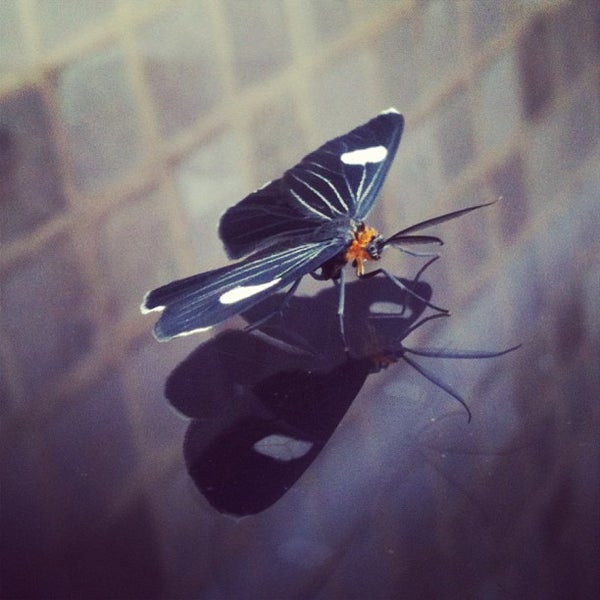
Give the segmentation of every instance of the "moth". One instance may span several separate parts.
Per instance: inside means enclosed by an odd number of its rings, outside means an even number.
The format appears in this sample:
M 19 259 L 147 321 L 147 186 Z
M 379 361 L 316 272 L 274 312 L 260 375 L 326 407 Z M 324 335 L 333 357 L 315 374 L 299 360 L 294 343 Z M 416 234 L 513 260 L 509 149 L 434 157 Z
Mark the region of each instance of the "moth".
M 515 350 L 458 352 L 405 346 L 404 341 L 415 330 L 442 313 L 422 316 L 433 291 L 427 282 L 402 279 L 404 286 L 412 291 L 399 291 L 389 279 L 379 278 L 371 282 L 355 281 L 348 284 L 349 354 L 337 333 L 337 323 L 328 317 L 337 302 L 334 288 L 324 289 L 314 297 L 293 297 L 281 322 L 263 320 L 282 299 L 273 296 L 243 315 L 251 323 L 263 322 L 254 332 L 227 330 L 199 347 L 170 374 L 164 392 L 175 409 L 192 419 L 184 440 L 184 457 L 189 475 L 210 504 L 221 513 L 240 516 L 258 513 L 270 507 L 286 493 L 310 466 L 324 448 L 369 377 L 404 360 L 430 381 L 462 404 L 470 419 L 470 411 L 460 395 L 411 356 L 439 358 L 490 358 Z
M 230 265 L 172 282 L 147 293 L 141 307 L 143 313 L 160 311 L 161 315 L 153 330 L 156 338 L 161 341 L 207 329 L 249 309 L 277 291 L 288 288 L 288 297 L 292 295 L 303 277 L 308 274 L 318 279 L 331 280 L 339 284 L 338 316 L 340 329 L 344 337 L 344 314 L 345 266 L 350 263 L 360 279 L 382 274 L 402 290 L 407 290 L 401 280 L 383 268 L 367 271 L 367 263 L 379 260 L 388 245 L 411 253 L 402 246 L 417 244 L 443 244 L 439 237 L 415 234 L 424 229 L 458 217 L 490 203 L 472 206 L 423 221 L 385 237 L 366 222 L 381 189 L 398 147 L 404 127 L 404 117 L 392 107 L 364 124 L 341 136 L 331 140 L 306 156 L 280 178 L 268 183 L 227 210 L 220 220 L 219 235 L 230 259 L 242 259 Z M 448 311 L 427 303 L 441 312 Z

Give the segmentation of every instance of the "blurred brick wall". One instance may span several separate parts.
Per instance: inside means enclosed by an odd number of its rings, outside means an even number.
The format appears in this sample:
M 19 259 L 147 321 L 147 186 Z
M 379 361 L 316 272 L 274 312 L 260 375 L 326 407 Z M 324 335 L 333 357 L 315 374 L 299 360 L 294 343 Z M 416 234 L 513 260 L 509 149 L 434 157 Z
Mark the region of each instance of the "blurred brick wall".
M 599 11 L 594 0 L 544 1 L 181 0 L 5 0 L 0 3 L 0 253 L 1 530 L 2 597 L 323 597 L 592 597 L 597 586 L 599 515 L 600 198 Z M 237 523 L 215 514 L 197 497 L 183 467 L 181 444 L 186 423 L 169 409 L 161 391 L 166 375 L 203 337 L 158 345 L 150 335 L 151 320 L 137 311 L 143 292 L 170 279 L 225 264 L 215 225 L 223 210 L 333 135 L 341 134 L 392 104 L 405 114 L 407 130 L 373 221 L 388 233 L 424 218 L 501 196 L 498 204 L 443 227 L 444 257 L 431 271 L 437 297 L 454 315 L 432 331 L 429 342 L 457 348 L 502 348 L 520 340 L 525 345 L 516 355 L 467 365 L 441 360 L 430 366 L 467 396 L 475 416 L 470 427 L 447 398 L 407 368 L 396 366 L 364 392 L 312 472 L 272 511 Z M 407 257 L 385 257 L 402 270 Z

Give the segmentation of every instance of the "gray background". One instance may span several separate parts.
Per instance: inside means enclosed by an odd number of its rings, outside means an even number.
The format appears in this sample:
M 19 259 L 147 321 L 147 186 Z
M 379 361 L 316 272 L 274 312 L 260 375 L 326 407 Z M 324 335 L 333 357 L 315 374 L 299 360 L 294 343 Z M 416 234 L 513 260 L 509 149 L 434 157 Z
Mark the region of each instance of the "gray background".
M 180 0 L 5 0 L 0 3 L 0 328 L 2 597 L 89 598 L 592 598 L 598 590 L 599 490 L 600 205 L 599 6 L 594 0 L 540 1 Z M 326 449 L 303 478 L 275 507 L 256 517 L 234 521 L 212 511 L 188 480 L 180 448 L 187 422 L 170 410 L 162 392 L 165 376 L 205 335 L 158 345 L 149 334 L 153 319 L 137 311 L 144 291 L 171 279 L 226 264 L 215 226 L 222 211 L 329 138 L 348 130 L 392 105 L 406 115 L 405 135 L 372 222 L 388 234 L 424 218 L 502 196 L 498 204 L 443 226 L 443 257 L 428 273 L 439 303 L 452 309 L 453 317 L 406 341 L 447 347 L 500 349 L 522 341 L 521 351 L 492 361 L 427 363 L 466 397 L 475 416 L 468 426 L 461 407 L 403 364 L 371 378 Z M 389 250 L 384 263 L 397 274 L 413 273 L 418 262 Z

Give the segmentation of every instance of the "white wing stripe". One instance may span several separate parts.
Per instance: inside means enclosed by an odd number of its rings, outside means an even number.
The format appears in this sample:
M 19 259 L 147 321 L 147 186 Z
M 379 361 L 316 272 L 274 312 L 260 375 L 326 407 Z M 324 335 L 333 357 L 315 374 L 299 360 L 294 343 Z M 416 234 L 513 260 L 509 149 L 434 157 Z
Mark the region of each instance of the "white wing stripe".
M 302 263 L 308 263 L 326 248 L 332 245 L 337 245 L 340 241 L 335 239 L 325 245 L 321 242 L 301 245 L 288 250 L 273 254 L 256 261 L 256 264 L 248 263 L 242 263 L 238 269 L 234 269 L 222 277 L 216 279 L 211 285 L 207 285 L 205 289 L 206 294 L 210 294 L 213 290 L 222 289 L 226 287 L 233 282 L 238 286 L 243 286 L 248 280 L 253 280 L 270 271 L 274 264 L 278 264 L 280 268 L 277 273 L 277 277 L 283 278 L 290 269 L 297 267 L 298 263 L 298 258 L 303 257 Z M 244 273 L 245 277 L 240 277 L 240 270 Z
M 300 183 L 306 187 L 316 196 L 321 199 L 321 200 L 331 211 L 340 215 L 344 214 L 340 210 L 334 207 L 319 191 L 314 188 L 306 181 L 297 175 L 292 172 L 292 177 Z
M 379 173 L 384 166 L 383 164 L 379 166 L 378 167 L 376 173 L 372 176 L 370 178 L 370 182 L 363 194 L 359 197 L 359 203 L 364 199 L 362 198 L 368 197 L 373 186 L 378 179 L 379 177 Z
M 313 213 L 317 215 L 321 218 L 325 220 L 329 220 L 329 217 L 323 213 L 319 211 L 302 199 L 300 195 L 295 192 L 294 190 L 290 189 L 289 191 L 296 200 L 308 210 Z
M 330 179 L 320 174 L 313 170 L 307 168 L 305 171 L 320 179 L 328 185 L 335 194 L 341 206 L 347 211 L 349 210 L 348 206 L 346 202 L 343 198 L 339 191 Z M 318 163 L 314 163 L 315 165 L 320 166 Z M 338 210 L 339 214 L 344 214 L 339 211 Z
M 362 167 L 362 173 L 360 182 L 357 189 L 356 196 L 359 203 L 363 197 L 363 193 L 362 189 L 365 181 L 366 175 L 366 167 Z

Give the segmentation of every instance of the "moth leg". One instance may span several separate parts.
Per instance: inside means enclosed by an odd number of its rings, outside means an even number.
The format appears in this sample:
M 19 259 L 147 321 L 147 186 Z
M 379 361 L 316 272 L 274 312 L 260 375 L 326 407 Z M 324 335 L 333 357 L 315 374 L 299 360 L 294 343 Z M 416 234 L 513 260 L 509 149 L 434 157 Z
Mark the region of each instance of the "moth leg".
M 345 271 L 342 270 L 338 279 L 334 279 L 334 283 L 339 287 L 339 294 L 337 314 L 339 321 L 340 332 L 344 347 L 344 351 L 347 355 L 349 352 L 345 331 L 344 315 L 345 311 Z
M 428 267 L 435 262 L 440 258 L 439 255 L 435 255 L 435 256 L 425 263 L 419 270 L 412 281 L 415 283 L 419 280 L 421 276 Z
M 468 423 L 470 423 L 472 418 L 472 414 L 470 409 L 466 402 L 459 393 L 454 390 L 450 385 L 444 382 L 431 372 L 415 361 L 410 359 L 403 353 L 401 358 L 432 383 L 439 388 L 458 401 L 463 407 L 467 413 Z
M 360 278 L 371 278 L 381 273 L 386 276 L 389 280 L 401 289 L 426 305 L 435 310 L 442 313 L 449 313 L 449 310 L 438 306 L 431 303 L 414 292 L 408 287 L 404 285 L 401 281 L 386 270 L 382 268 L 380 268 L 370 272 L 360 275 Z

